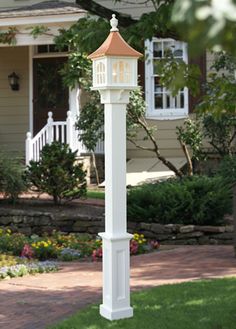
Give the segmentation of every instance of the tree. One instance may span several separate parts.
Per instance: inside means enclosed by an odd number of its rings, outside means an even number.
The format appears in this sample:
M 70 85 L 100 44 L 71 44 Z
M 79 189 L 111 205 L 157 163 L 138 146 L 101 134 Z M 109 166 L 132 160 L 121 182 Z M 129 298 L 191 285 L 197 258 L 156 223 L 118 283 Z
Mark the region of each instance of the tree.
M 76 0 L 78 4 L 93 14 L 101 16 L 98 20 L 94 20 L 94 17 L 88 17 L 81 19 L 67 31 L 62 31 L 61 35 L 56 38 L 57 44 L 64 46 L 68 39 L 72 51 L 69 58 L 69 64 L 64 74 L 66 83 L 71 86 L 76 81 L 80 81 L 81 86 L 84 88 L 84 81 L 88 81 L 90 74 L 85 64 L 87 72 L 83 72 L 84 65 L 79 65 L 79 70 L 74 69 L 79 58 L 78 53 L 78 49 L 84 53 L 80 54 L 84 62 L 85 54 L 94 51 L 104 40 L 104 36 L 109 32 L 109 19 L 114 11 L 106 8 L 93 1 Z M 150 38 L 154 35 L 162 37 L 177 37 L 177 33 L 174 31 L 175 26 L 171 21 L 172 8 L 176 9 L 174 1 L 155 1 L 147 0 L 146 3 L 153 3 L 153 11 L 148 14 L 142 15 L 138 21 L 129 16 L 116 12 L 121 28 L 121 32 L 128 41 L 138 49 L 143 49 L 143 39 Z M 145 118 L 145 107 L 140 99 L 141 93 L 133 93 L 128 109 L 127 115 L 128 121 L 128 139 L 139 148 L 145 150 L 153 152 L 168 168 L 175 172 L 177 176 L 182 176 L 181 172 L 161 155 L 159 150 L 158 143 L 153 134 L 154 127 L 150 127 Z M 176 61 L 169 53 L 165 58 L 159 61 L 158 69 L 162 84 L 172 91 L 173 96 L 177 94 L 179 90 L 186 86 L 191 90 L 193 94 L 197 94 L 198 90 L 200 72 L 195 66 L 186 64 L 182 61 Z M 77 128 L 83 131 L 79 137 L 92 152 L 96 145 L 96 141 L 99 136 L 101 137 L 101 128 L 103 124 L 103 108 L 95 103 L 98 102 L 98 94 L 91 94 L 91 98 L 84 108 L 77 124 Z M 185 130 L 179 128 L 178 138 L 188 163 L 188 173 L 192 175 L 192 169 L 191 158 L 187 148 L 187 144 L 194 152 L 194 158 L 200 158 L 196 154 L 199 150 L 200 140 L 200 136 L 198 127 L 193 128 L 193 123 L 186 122 Z M 137 127 L 144 129 L 145 133 L 145 138 L 150 140 L 152 147 L 146 148 L 135 140 Z M 213 84 L 209 89 L 211 91 L 205 99 L 205 103 L 209 111 L 213 98 L 215 103 L 219 102 L 214 92 Z M 71 59 L 74 65 L 70 64 Z M 211 102 L 209 96 L 212 96 Z M 197 141 L 197 145 L 193 144 Z M 75 72 L 78 72 L 77 77 Z
M 108 22 L 101 18 L 95 20 L 91 17 L 87 17 L 81 19 L 67 31 L 62 30 L 60 35 L 55 40 L 58 47 L 63 49 L 66 44 L 71 50 L 67 66 L 61 73 L 63 74 L 65 83 L 70 87 L 74 87 L 76 83 L 89 92 L 90 92 L 89 100 L 81 111 L 79 119 L 76 126 L 80 133 L 79 138 L 90 151 L 94 151 L 98 138 L 101 137 L 101 129 L 103 125 L 103 108 L 100 104 L 100 99 L 99 94 L 89 91 L 91 84 L 91 71 L 89 67 L 89 62 L 85 64 L 85 73 L 83 70 L 84 61 L 86 61 L 86 54 L 95 50 L 104 40 L 104 35 L 107 35 L 110 27 Z M 128 139 L 139 148 L 147 151 L 154 152 L 158 159 L 162 161 L 170 170 L 174 171 L 177 176 L 182 176 L 182 172 L 176 168 L 173 164 L 161 155 L 158 145 L 158 141 L 154 137 L 153 132 L 154 128 L 149 126 L 145 118 L 146 109 L 141 90 L 132 94 L 131 100 L 128 109 Z M 145 138 L 150 140 L 152 147 L 146 148 L 136 142 L 135 137 L 137 133 L 137 127 L 144 129 L 146 136 Z M 82 64 L 78 63 L 82 59 Z

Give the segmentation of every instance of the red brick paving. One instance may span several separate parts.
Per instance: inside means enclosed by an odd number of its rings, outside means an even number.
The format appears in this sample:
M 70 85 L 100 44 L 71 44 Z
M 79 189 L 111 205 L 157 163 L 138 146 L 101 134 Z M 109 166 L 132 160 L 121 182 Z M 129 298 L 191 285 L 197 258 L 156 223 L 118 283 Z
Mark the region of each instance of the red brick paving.
M 87 305 L 96 302 L 101 303 L 101 286 L 102 284 L 101 263 L 70 263 L 63 266 L 59 272 L 54 273 L 23 277 L 0 282 L 0 294 L 1 298 L 0 309 L 0 329 L 45 329 L 48 324 L 51 324 L 72 314 Z M 166 250 L 155 253 L 131 257 L 131 284 L 132 290 L 142 289 L 159 285 L 215 277 L 232 276 L 236 276 L 236 259 L 234 256 L 233 247 L 229 246 L 183 246 L 169 250 Z

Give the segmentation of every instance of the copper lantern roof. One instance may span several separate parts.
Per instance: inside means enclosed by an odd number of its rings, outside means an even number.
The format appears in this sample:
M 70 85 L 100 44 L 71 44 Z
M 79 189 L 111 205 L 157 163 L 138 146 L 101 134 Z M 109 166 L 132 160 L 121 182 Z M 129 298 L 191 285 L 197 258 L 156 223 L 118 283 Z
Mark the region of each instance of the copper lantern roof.
M 118 22 L 114 15 L 112 15 L 111 24 L 112 27 L 109 35 L 102 45 L 94 52 L 88 56 L 89 59 L 93 59 L 106 56 L 120 56 L 131 57 L 135 57 L 137 58 L 142 56 L 142 54 L 134 49 L 130 46 L 127 43 L 121 36 L 117 27 Z

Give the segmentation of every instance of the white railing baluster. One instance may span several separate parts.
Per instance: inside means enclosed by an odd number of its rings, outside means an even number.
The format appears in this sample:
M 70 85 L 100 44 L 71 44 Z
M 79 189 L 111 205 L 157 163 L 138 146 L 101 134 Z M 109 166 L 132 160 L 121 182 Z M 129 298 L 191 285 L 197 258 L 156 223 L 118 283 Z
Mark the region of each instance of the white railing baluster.
M 59 132 L 58 125 L 55 125 L 56 135 L 55 140 L 58 141 L 59 141 Z
M 73 120 L 71 111 L 69 111 L 67 112 L 66 129 L 67 143 L 72 150 L 73 152 L 74 150 L 74 145 L 73 134 L 73 130 L 74 120 Z
M 64 143 L 65 143 L 65 128 L 64 127 L 66 126 L 62 125 L 61 128 L 61 142 Z
M 52 112 L 48 112 L 47 128 L 48 130 L 48 144 L 51 144 L 52 143 L 54 139 L 53 124 L 53 114 Z
M 33 152 L 32 145 L 33 145 L 32 143 L 31 132 L 27 132 L 26 137 L 26 141 L 25 145 L 26 149 L 26 160 L 25 158 L 26 165 L 29 165 L 30 160 L 33 158 Z

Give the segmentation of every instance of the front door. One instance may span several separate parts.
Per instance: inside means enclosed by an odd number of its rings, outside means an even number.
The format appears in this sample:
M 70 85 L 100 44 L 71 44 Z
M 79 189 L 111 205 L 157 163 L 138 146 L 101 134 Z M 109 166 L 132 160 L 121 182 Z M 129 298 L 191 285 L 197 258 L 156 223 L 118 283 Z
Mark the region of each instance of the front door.
M 53 117 L 54 121 L 66 121 L 66 114 L 69 109 L 69 92 L 68 88 L 63 86 L 62 78 L 59 72 L 67 60 L 67 58 L 63 57 L 54 57 L 52 58 L 35 58 L 33 61 L 33 119 L 34 136 L 44 127 L 47 122 L 48 114 L 49 111 L 53 112 Z

